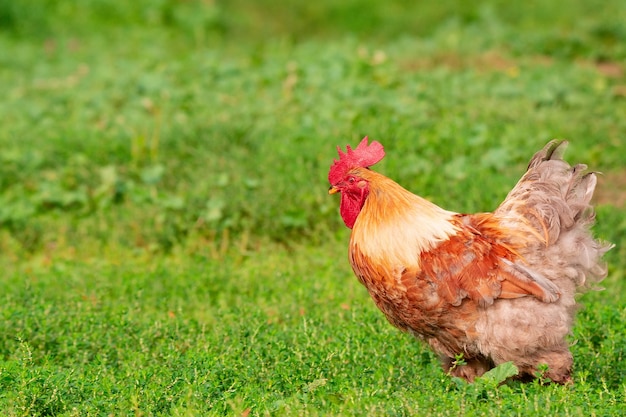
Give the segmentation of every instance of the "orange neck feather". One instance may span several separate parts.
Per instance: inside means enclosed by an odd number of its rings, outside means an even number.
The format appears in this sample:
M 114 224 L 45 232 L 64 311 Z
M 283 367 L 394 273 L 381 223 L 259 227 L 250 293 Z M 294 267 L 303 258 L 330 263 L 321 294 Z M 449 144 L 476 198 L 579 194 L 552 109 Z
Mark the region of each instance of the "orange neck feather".
M 371 258 L 389 262 L 393 265 L 419 266 L 419 257 L 422 252 L 429 250 L 456 233 L 457 229 L 451 221 L 455 213 L 447 211 L 428 201 L 408 191 L 387 177 L 370 170 L 364 170 L 357 174 L 369 182 L 369 195 L 354 225 L 351 237 L 351 250 L 356 250 Z

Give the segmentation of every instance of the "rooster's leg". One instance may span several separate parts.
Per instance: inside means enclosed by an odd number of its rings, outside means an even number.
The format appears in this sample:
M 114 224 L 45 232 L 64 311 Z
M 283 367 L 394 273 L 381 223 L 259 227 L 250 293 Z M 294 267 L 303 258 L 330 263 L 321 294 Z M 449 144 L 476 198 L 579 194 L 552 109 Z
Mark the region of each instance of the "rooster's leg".
M 527 366 L 519 366 L 520 378 L 529 377 L 539 377 L 546 378 L 557 384 L 569 384 L 573 383 L 571 375 L 573 360 L 572 356 L 568 349 L 566 347 L 557 350 L 537 352 L 533 354 L 532 359 L 534 364 Z M 548 367 L 544 373 L 541 369 L 543 365 Z
M 445 372 L 452 376 L 458 377 L 466 380 L 470 382 L 473 382 L 475 378 L 479 377 L 489 370 L 494 366 L 492 361 L 482 356 L 474 358 L 464 359 L 463 364 L 453 358 L 447 357 L 442 357 L 442 366 Z

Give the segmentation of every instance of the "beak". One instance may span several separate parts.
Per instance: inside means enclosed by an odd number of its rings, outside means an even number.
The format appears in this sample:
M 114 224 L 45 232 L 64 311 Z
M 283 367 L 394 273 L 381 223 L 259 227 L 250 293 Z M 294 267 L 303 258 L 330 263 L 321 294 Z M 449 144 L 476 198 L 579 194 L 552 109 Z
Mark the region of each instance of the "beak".
M 330 195 L 340 192 L 340 189 L 334 186 L 331 186 L 329 189 L 328 194 Z

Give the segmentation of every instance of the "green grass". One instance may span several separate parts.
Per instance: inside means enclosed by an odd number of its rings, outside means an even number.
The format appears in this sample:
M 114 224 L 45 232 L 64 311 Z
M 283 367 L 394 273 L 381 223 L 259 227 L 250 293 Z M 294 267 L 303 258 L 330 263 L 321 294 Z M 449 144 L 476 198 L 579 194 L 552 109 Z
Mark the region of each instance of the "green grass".
M 537 2 L 515 5 L 503 1 L 422 3 L 357 1 L 283 2 L 141 0 L 124 5 L 110 0 L 0 2 L 0 231 L 0 416 L 172 415 L 615 415 L 626 406 L 625 190 L 626 110 L 626 7 L 622 1 Z M 386 144 L 387 156 L 376 169 L 448 209 L 463 212 L 492 210 L 522 174 L 530 155 L 554 137 L 572 141 L 566 157 L 603 172 L 599 186 L 597 235 L 618 245 L 606 256 L 611 268 L 603 291 L 586 294 L 572 337 L 576 384 L 571 387 L 492 383 L 461 385 L 444 375 L 430 350 L 389 326 L 352 274 L 347 259 L 348 232 L 338 214 L 338 200 L 327 195 L 327 172 L 337 145 L 356 144 L 365 134 Z

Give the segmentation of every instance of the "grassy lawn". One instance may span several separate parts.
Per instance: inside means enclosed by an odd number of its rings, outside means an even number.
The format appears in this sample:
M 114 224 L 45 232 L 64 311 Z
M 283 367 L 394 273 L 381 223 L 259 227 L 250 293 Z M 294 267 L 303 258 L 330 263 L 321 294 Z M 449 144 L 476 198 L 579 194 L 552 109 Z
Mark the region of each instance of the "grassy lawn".
M 478 2 L 332 1 L 307 2 L 166 0 L 54 2 L 0 0 L 0 311 L 0 412 L 1 416 L 420 415 L 606 416 L 626 410 L 626 157 L 626 3 L 620 0 L 531 2 L 524 6 L 496 0 Z M 586 294 L 572 336 L 576 385 L 568 387 L 486 381 L 473 385 L 459 384 L 444 374 L 430 350 L 388 325 L 351 272 L 347 258 L 348 232 L 338 214 L 339 199 L 327 195 L 327 172 L 339 145 L 356 144 L 365 134 L 385 144 L 388 155 L 376 169 L 447 209 L 461 212 L 492 211 L 521 176 L 531 155 L 553 137 L 571 141 L 567 159 L 605 173 L 599 180 L 596 234 L 617 245 L 607 256 L 610 267 L 603 291 Z

